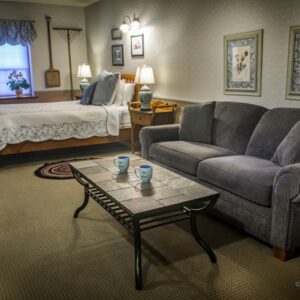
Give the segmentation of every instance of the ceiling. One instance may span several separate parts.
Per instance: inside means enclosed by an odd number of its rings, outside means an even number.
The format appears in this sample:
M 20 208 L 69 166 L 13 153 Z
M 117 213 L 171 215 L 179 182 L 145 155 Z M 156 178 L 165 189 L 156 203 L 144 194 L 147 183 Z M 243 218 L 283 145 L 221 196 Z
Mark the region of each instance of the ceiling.
M 75 6 L 80 7 L 84 7 L 91 4 L 92 3 L 100 1 L 98 0 L 6 0 L 4 1 L 11 2 L 22 2 L 43 4 L 62 5 Z

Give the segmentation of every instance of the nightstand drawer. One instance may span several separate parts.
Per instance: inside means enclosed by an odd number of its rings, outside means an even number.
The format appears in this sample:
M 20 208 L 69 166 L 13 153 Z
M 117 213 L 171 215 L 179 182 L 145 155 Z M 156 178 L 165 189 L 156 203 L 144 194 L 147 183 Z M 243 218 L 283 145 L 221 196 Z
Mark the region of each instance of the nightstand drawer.
M 143 113 L 135 112 L 135 113 L 131 115 L 132 119 L 132 123 L 136 123 L 142 125 L 151 125 L 152 121 L 152 114 Z

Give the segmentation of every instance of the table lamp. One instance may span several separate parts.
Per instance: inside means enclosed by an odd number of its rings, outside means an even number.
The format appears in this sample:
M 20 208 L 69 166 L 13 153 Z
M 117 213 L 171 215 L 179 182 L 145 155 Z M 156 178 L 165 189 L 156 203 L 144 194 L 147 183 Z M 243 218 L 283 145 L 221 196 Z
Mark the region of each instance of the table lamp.
M 86 90 L 89 85 L 89 82 L 87 78 L 91 78 L 92 76 L 90 66 L 88 65 L 83 64 L 78 66 L 78 70 L 77 77 L 82 78 L 83 78 L 81 82 L 80 83 L 80 89 L 82 93 L 83 94 L 85 90 Z
M 151 89 L 146 85 L 150 84 L 154 84 L 155 82 L 153 71 L 152 67 L 144 65 L 145 66 L 139 67 L 137 68 L 135 78 L 135 83 L 138 84 L 143 84 L 143 87 L 140 89 L 139 96 L 141 104 L 141 110 L 151 110 L 150 104 L 152 99 L 152 93 Z

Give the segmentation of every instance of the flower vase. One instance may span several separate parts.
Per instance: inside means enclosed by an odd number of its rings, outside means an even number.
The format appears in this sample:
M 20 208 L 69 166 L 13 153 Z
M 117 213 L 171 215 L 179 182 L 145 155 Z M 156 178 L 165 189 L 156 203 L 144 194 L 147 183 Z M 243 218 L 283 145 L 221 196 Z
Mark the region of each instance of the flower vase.
M 14 91 L 16 92 L 16 97 L 23 97 L 23 89 L 21 88 Z

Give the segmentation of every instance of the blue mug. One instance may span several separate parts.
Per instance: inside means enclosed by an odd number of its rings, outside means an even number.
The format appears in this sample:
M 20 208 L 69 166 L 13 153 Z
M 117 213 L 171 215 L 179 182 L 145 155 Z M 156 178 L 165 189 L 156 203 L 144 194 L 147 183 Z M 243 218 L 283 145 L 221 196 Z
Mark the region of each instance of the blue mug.
M 129 157 L 127 156 L 118 156 L 118 157 L 114 159 L 114 163 L 117 168 L 119 169 L 120 173 L 126 173 L 129 167 Z
M 150 165 L 142 165 L 136 168 L 135 169 L 135 175 L 140 179 L 142 183 L 149 183 L 152 177 L 153 169 L 154 168 Z

